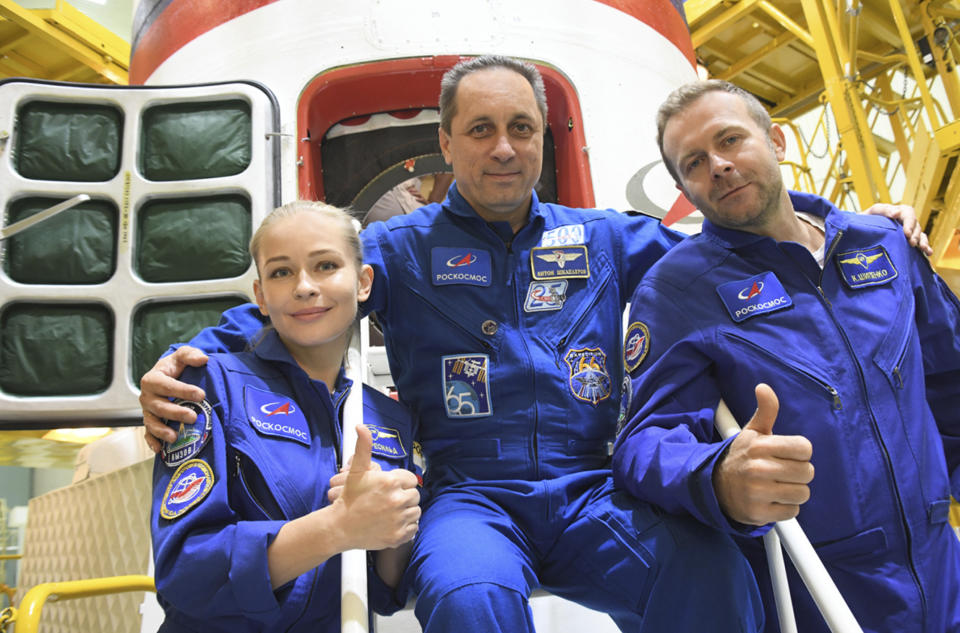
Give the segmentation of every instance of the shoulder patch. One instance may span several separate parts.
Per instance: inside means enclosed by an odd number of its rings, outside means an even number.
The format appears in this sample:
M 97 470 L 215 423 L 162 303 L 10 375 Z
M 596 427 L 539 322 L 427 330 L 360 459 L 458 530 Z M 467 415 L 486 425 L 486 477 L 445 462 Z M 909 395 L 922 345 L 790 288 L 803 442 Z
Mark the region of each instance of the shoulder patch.
M 628 373 L 633 372 L 642 362 L 649 351 L 650 339 L 649 329 L 644 323 L 637 321 L 630 324 L 625 334 L 624 351 L 624 365 Z
M 841 276 L 846 284 L 852 289 L 889 283 L 899 275 L 887 253 L 882 245 L 877 245 L 869 248 L 855 250 L 841 253 L 836 256 L 836 262 Z
M 773 272 L 769 271 L 743 280 L 733 281 L 719 285 L 716 289 L 723 303 L 734 321 L 739 323 L 751 317 L 766 313 L 784 309 L 792 305 L 792 300 L 783 287 Z
M 194 459 L 181 464 L 173 474 L 164 494 L 161 505 L 160 512 L 161 517 L 170 520 L 176 519 L 201 502 L 209 493 L 215 481 L 212 469 L 204 460 Z
M 491 286 L 492 262 L 490 252 L 483 250 L 476 250 L 468 248 L 435 247 L 431 248 L 431 285 L 440 285 L 461 284 L 481 286 Z
M 256 388 L 247 384 L 244 388 L 245 411 L 249 422 L 260 434 L 293 440 L 309 447 L 311 443 L 311 437 L 307 421 L 298 404 L 289 397 Z
M 390 458 L 403 458 L 407 456 L 407 453 L 403 446 L 399 432 L 395 429 L 383 426 L 367 424 L 367 428 L 371 431 L 373 441 L 372 454 Z
M 209 440 L 212 428 L 212 406 L 205 400 L 198 402 L 176 399 L 172 403 L 194 410 L 198 417 L 194 424 L 166 421 L 167 424 L 178 431 L 177 439 L 173 442 L 164 442 L 161 448 L 161 459 L 168 466 L 178 466 L 187 460 L 197 456 Z

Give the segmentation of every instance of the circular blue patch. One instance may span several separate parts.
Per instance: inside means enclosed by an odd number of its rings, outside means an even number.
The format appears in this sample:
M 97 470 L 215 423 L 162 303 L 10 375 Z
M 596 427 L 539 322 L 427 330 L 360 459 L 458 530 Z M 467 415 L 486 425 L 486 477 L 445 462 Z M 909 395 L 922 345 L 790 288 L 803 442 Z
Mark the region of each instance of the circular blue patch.
M 173 442 L 164 442 L 161 451 L 161 458 L 165 464 L 172 467 L 183 463 L 189 459 L 196 457 L 209 440 L 212 428 L 212 406 L 206 401 L 196 402 L 179 399 L 175 399 L 174 404 L 193 409 L 197 416 L 196 422 L 192 424 L 177 422 L 165 421 L 173 428 L 178 431 L 178 438 Z
M 640 364 L 643 361 L 649 350 L 649 342 L 650 336 L 648 327 L 643 322 L 633 322 L 629 326 L 625 335 L 624 350 L 624 364 L 628 372 L 633 372 Z

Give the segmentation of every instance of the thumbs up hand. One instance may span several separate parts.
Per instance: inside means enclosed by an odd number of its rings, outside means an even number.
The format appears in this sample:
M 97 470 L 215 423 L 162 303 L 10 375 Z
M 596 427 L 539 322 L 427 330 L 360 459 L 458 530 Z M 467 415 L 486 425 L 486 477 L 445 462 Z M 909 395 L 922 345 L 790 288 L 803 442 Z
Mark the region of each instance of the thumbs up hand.
M 747 424 L 730 445 L 727 453 L 716 466 L 713 475 L 713 485 L 720 507 L 729 518 L 740 523 L 759 525 L 792 518 L 798 514 L 800 506 L 810 498 L 809 484 L 813 479 L 814 469 L 811 463 L 812 445 L 804 436 L 773 435 L 774 427 L 779 410 L 779 402 L 771 387 L 761 383 L 756 386 L 757 410 Z
M 398 469 L 385 472 L 372 460 L 372 434 L 366 426 L 358 425 L 355 453 L 345 469 L 331 478 L 328 497 L 334 507 L 341 512 L 340 529 L 348 543 L 347 549 L 356 548 L 374 550 L 397 546 L 412 539 L 419 526 L 420 509 L 416 475 L 406 470 Z

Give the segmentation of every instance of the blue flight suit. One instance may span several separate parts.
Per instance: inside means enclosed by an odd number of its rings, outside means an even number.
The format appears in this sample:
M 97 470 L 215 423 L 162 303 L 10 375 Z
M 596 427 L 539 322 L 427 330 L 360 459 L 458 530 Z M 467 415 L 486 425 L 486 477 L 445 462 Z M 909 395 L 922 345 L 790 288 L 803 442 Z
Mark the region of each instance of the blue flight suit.
M 756 537 L 771 528 L 730 522 L 720 509 L 712 483 L 714 468 L 732 440 L 722 441 L 713 428 L 714 410 L 721 396 L 742 425 L 750 419 L 756 407 L 754 385 L 764 381 L 778 394 L 780 407 L 773 433 L 805 436 L 812 442 L 815 472 L 810 499 L 800 507 L 798 519 L 865 632 L 960 632 L 960 543 L 947 521 L 950 494 L 960 498 L 960 303 L 917 251 L 908 245 L 898 225 L 885 218 L 843 213 L 818 196 L 790 193 L 794 209 L 825 218 L 825 263 L 822 270 L 804 246 L 704 223 L 703 233 L 676 248 L 649 272 L 633 297 L 625 356 L 633 378 L 633 403 L 627 423 L 618 437 L 613 467 L 618 485 L 673 512 L 687 512 L 712 527 L 734 534 L 752 563 L 765 598 L 768 631 L 778 631 L 766 562 Z M 788 563 L 799 631 L 828 631 L 800 579 Z
M 158 596 L 166 616 L 161 631 L 283 631 L 340 632 L 340 556 L 335 557 L 275 590 L 271 589 L 267 564 L 267 548 L 285 522 L 328 505 L 329 478 L 339 471 L 342 408 L 352 383 L 341 372 L 332 395 L 321 381 L 312 380 L 294 361 L 273 330 L 249 352 L 213 355 L 202 369 L 187 368 L 183 379 L 204 389 L 210 420 L 208 440 L 192 446 L 186 454 L 168 451 L 170 466 L 158 454 L 154 469 L 154 498 L 151 519 Z M 398 403 L 366 386 L 364 390 L 364 422 L 374 434 L 373 458 L 385 470 L 404 467 L 412 471 L 413 432 L 408 412 Z M 383 613 L 403 607 L 403 596 L 395 596 L 368 565 L 370 606 Z
M 608 614 L 626 631 L 754 631 L 763 619 L 752 573 L 730 539 L 685 518 L 671 517 L 614 489 L 609 465 L 624 379 L 621 340 L 622 313 L 629 294 L 646 270 L 682 237 L 649 218 L 602 210 L 573 209 L 533 199 L 528 223 L 515 234 L 507 223 L 486 223 L 453 186 L 444 202 L 368 226 L 362 233 L 366 261 L 375 269 L 373 292 L 363 309 L 376 314 L 385 334 L 388 358 L 400 397 L 419 422 L 420 440 L 427 462 L 425 506 L 408 571 L 417 597 L 416 613 L 425 631 L 533 631 L 527 596 L 538 587 Z M 205 350 L 238 345 L 257 325 L 252 305 L 228 311 L 220 329 L 203 331 L 191 344 Z

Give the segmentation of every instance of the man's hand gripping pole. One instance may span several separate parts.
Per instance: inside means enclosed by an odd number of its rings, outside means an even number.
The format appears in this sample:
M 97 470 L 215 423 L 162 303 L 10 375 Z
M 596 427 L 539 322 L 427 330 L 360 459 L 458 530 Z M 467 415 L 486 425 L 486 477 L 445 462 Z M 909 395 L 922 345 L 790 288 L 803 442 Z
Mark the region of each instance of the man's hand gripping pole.
M 823 564 L 796 519 L 775 522 L 773 529 L 763 536 L 780 625 L 781 633 L 793 633 L 797 632 L 781 546 L 786 550 L 829 627 L 833 633 L 862 633 L 862 630 Z M 715 425 L 724 440 L 735 435 L 742 429 L 725 403 L 721 398 L 715 416 Z

